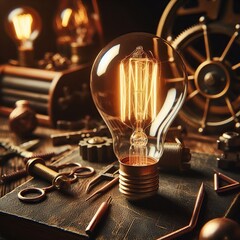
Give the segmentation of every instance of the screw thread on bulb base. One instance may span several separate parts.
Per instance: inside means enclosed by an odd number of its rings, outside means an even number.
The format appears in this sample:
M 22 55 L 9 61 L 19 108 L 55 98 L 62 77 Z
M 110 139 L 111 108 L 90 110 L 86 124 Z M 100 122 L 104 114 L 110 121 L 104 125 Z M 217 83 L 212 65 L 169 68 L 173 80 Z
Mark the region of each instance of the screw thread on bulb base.
M 147 164 L 143 166 L 129 165 L 129 157 L 119 160 L 120 167 L 119 168 L 119 191 L 129 200 L 134 200 L 134 201 L 143 199 L 151 197 L 157 193 L 159 186 L 159 180 L 158 161 L 152 158 L 147 157 Z

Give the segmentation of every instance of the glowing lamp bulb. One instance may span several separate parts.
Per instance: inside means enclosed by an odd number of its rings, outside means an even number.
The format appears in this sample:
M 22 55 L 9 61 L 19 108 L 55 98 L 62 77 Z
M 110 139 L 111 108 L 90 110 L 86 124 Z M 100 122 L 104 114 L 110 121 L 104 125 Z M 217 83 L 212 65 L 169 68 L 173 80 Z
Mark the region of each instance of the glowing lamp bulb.
M 98 110 L 105 121 L 112 135 L 114 151 L 120 163 L 120 179 L 119 189 L 127 198 L 136 200 L 148 197 L 154 195 L 158 191 L 159 185 L 158 162 L 162 154 L 166 134 L 169 127 L 179 111 L 185 99 L 187 90 L 187 77 L 185 67 L 181 58 L 177 52 L 167 42 L 156 36 L 146 33 L 131 33 L 122 36 L 109 43 L 99 54 L 95 60 L 92 68 L 90 85 L 93 99 Z
M 41 20 L 37 12 L 33 9 L 29 7 L 22 7 L 14 9 L 10 12 L 7 18 L 6 24 L 6 28 L 9 35 L 17 44 L 18 45 L 19 57 L 19 64 L 22 65 L 33 65 L 33 43 L 34 41 L 38 36 L 41 30 Z
M 67 4 L 61 6 L 56 16 L 55 21 L 55 26 L 58 37 L 58 43 L 60 47 L 67 46 L 71 46 L 71 55 L 73 63 L 83 62 L 83 60 L 78 58 L 84 58 L 80 55 L 87 55 L 89 51 L 88 46 L 92 44 L 92 40 L 95 30 L 91 16 L 87 8 L 81 0 L 77 1 L 73 0 L 67 2 Z

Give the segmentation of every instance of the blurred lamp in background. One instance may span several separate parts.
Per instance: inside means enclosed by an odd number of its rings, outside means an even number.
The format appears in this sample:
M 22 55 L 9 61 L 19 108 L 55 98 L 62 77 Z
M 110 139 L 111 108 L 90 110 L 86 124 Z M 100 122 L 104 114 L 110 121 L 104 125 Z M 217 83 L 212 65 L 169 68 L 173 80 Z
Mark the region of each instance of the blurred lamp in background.
M 72 62 L 77 64 L 86 62 L 89 60 L 94 43 L 94 37 L 97 31 L 96 20 L 96 15 L 93 9 L 90 8 L 90 2 L 88 2 L 88 5 L 84 4 L 82 0 L 77 1 L 73 0 L 71 1 L 62 1 L 57 12 L 55 20 L 55 27 L 58 37 L 58 46 L 64 51 L 68 54 L 66 49 L 70 49 L 70 54 Z
M 18 58 L 20 66 L 25 66 L 29 67 L 34 65 L 34 51 L 33 42 L 38 36 L 41 30 L 41 21 L 40 17 L 37 12 L 33 9 L 29 7 L 21 7 L 15 9 L 10 12 L 6 20 L 6 30 L 9 35 L 16 43 L 18 47 L 18 53 L 19 57 Z

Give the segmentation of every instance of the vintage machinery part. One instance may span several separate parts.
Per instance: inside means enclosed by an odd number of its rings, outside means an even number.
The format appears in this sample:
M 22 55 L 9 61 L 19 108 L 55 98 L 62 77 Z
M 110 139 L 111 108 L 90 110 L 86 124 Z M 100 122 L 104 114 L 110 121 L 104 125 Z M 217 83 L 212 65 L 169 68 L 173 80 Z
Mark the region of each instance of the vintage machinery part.
M 56 127 L 57 121 L 62 120 L 75 121 L 80 119 L 87 115 L 99 117 L 96 109 L 92 101 L 88 82 L 91 66 L 89 63 L 84 65 L 75 66 L 63 71 L 54 71 L 39 69 L 20 67 L 8 65 L 4 65 L 0 67 L 0 114 L 8 116 L 15 106 L 15 102 L 19 100 L 27 100 L 29 103 L 31 108 L 36 112 L 36 116 L 39 124 L 54 127 Z
M 101 136 L 93 136 L 95 137 L 85 138 L 79 142 L 79 150 L 80 154 L 83 159 L 84 160 L 92 162 L 112 162 L 116 160 L 116 157 L 113 151 L 113 144 L 112 139 L 107 137 Z
M 184 59 L 189 74 L 188 91 L 188 95 L 182 110 L 179 114 L 180 118 L 187 122 L 193 127 L 198 128 L 199 132 L 218 132 L 231 127 L 235 124 L 235 128 L 239 128 L 240 102 L 239 93 L 240 95 L 239 82 L 239 57 L 240 52 L 239 25 L 232 29 L 228 26 L 218 23 L 212 23 L 208 24 L 203 23 L 192 27 L 186 30 L 175 39 L 172 43 L 173 47 L 179 51 Z M 218 44 L 214 43 L 215 39 L 219 39 Z
M 194 25 L 198 22 L 199 17 L 204 16 L 212 22 L 217 21 L 227 24 L 235 25 L 235 24 L 239 23 L 240 13 L 240 2 L 237 0 L 227 0 L 229 1 L 221 0 L 170 0 L 164 11 L 161 16 L 157 29 L 157 35 L 165 39 L 170 42 L 174 40 L 181 32 L 190 27 Z
M 216 158 L 217 162 L 217 167 L 223 169 L 231 170 L 235 170 L 240 168 L 240 149 L 239 151 L 240 143 L 240 137 L 239 133 L 235 132 L 224 132 L 217 140 L 217 146 L 218 150 L 222 151 L 222 154 Z
M 239 28 L 240 10 L 240 2 L 236 0 L 231 0 L 227 1 L 221 0 L 170 0 L 159 21 L 157 31 L 157 35 L 169 41 L 182 55 L 185 61 L 189 76 L 189 88 L 186 103 L 179 115 L 186 125 L 197 129 L 201 132 L 214 133 L 221 131 L 228 130 L 234 126 L 239 127 L 238 119 L 239 115 L 238 83 L 239 81 L 239 47 L 240 43 L 238 30 L 233 27 Z M 220 85 L 216 83 L 216 78 L 224 78 Z M 204 22 L 199 23 L 199 19 L 203 20 L 207 19 L 208 23 Z M 205 55 L 208 50 L 208 56 Z

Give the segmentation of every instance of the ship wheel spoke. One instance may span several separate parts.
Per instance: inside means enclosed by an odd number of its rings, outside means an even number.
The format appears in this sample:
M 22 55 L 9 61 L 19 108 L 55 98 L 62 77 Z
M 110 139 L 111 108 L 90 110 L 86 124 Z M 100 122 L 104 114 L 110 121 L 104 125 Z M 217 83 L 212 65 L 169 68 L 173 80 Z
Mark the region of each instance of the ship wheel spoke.
M 227 97 L 225 97 L 225 101 L 231 115 L 232 115 L 234 119 L 236 119 L 236 115 L 231 102 L 229 98 Z
M 194 97 L 198 94 L 199 94 L 199 92 L 196 88 L 196 90 L 192 92 L 187 96 L 185 101 L 188 101 Z
M 211 56 L 210 47 L 208 36 L 207 25 L 205 23 L 205 18 L 203 17 L 201 17 L 199 21 L 202 23 L 202 28 L 203 32 L 204 42 L 206 54 L 206 58 L 207 60 L 211 60 Z
M 201 121 L 201 129 L 198 130 L 201 132 L 203 132 L 205 128 L 208 114 L 210 105 L 210 99 L 208 98 L 206 98 L 206 102 L 205 103 L 203 115 Z
M 166 78 L 166 82 L 168 83 L 181 82 L 182 82 L 186 79 L 182 77 L 177 77 L 179 78 L 173 78 L 169 79 L 171 78 L 167 79 Z
M 186 69 L 189 75 L 194 75 L 195 71 L 195 70 L 188 62 L 184 57 L 182 54 L 182 57 L 185 64 Z
M 192 80 L 194 80 L 194 76 L 192 75 L 188 75 L 188 77 L 187 77 L 189 81 Z
M 233 34 L 224 50 L 220 58 L 218 59 L 221 61 L 223 61 L 230 49 L 233 43 L 238 36 L 239 34 L 239 30 L 240 26 L 238 23 L 235 27 L 236 30 Z
M 235 69 L 240 68 L 240 62 L 238 63 L 234 65 L 233 65 L 231 69 L 233 70 L 237 70 Z
M 191 46 L 190 46 L 186 48 L 186 51 L 191 54 L 192 58 L 193 57 L 200 63 L 204 62 L 205 60 L 204 56 L 198 51 L 194 48 Z

